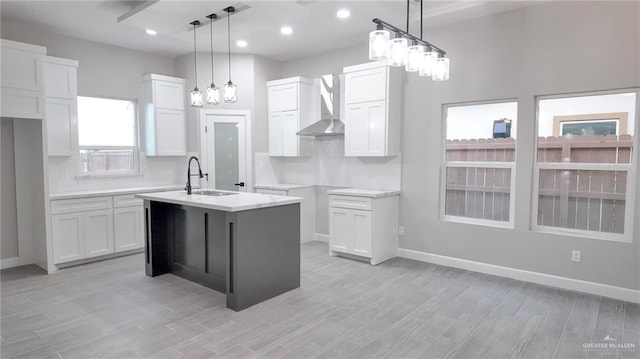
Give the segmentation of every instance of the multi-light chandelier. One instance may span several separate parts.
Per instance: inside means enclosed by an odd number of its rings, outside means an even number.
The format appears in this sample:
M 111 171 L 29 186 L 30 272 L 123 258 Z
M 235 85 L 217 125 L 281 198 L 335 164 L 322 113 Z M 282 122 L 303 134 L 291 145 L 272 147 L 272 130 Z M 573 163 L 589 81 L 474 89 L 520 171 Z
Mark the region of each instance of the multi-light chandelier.
M 210 22 L 210 46 L 211 68 L 211 84 L 206 90 L 207 95 L 206 104 L 218 105 L 220 101 L 220 91 L 216 86 L 214 82 L 214 65 L 213 42 L 213 22 L 219 17 L 214 13 L 206 16 Z M 236 9 L 231 6 L 223 9 L 227 14 L 228 42 L 229 80 L 223 88 L 223 92 L 224 102 L 231 103 L 237 102 L 237 86 L 231 80 L 231 59 L 230 36 L 230 16 Z M 190 103 L 192 107 L 203 107 L 203 93 L 198 89 L 197 85 L 198 81 L 197 76 L 197 50 L 196 46 L 197 42 L 196 33 L 197 28 L 201 25 L 201 21 L 195 20 L 189 24 L 193 26 L 194 40 L 194 68 L 195 88 L 190 93 Z
M 409 34 L 409 0 L 407 0 L 407 30 L 405 31 L 386 22 L 377 18 L 371 20 L 377 25 L 375 30 L 369 34 L 369 59 L 374 61 L 387 60 L 389 65 L 399 67 L 404 65 L 406 72 L 418 72 L 419 76 L 430 77 L 435 81 L 443 81 L 449 79 L 449 58 L 445 57 L 446 53 L 445 51 L 422 39 L 423 1 L 420 0 L 420 37 Z M 394 38 L 390 39 L 390 31 L 394 32 Z

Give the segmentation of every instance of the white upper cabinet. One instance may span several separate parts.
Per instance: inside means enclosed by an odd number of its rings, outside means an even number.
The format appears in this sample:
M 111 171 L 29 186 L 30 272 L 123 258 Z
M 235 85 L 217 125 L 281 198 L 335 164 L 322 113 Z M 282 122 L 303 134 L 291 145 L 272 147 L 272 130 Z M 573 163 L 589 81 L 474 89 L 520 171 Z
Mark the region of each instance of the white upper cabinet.
M 46 52 L 46 48 L 2 39 L 1 44 L 1 94 L 0 116 L 5 117 L 43 119 L 45 114 L 44 88 L 42 60 Z
M 44 61 L 46 108 L 46 118 L 48 145 L 48 156 L 70 156 L 77 151 L 77 72 L 78 62 L 74 60 L 63 59 L 49 56 L 45 56 Z
M 401 74 L 398 69 L 387 66 L 386 62 L 374 62 L 366 64 L 352 66 L 344 68 L 345 76 L 345 114 L 343 122 L 345 123 L 345 156 L 366 156 L 370 157 L 381 156 L 397 156 L 400 152 L 400 124 Z
M 286 156 L 290 157 L 307 156 L 311 154 L 310 139 L 296 135 L 298 131 L 319 119 L 319 98 L 315 94 L 313 80 L 301 76 L 267 82 L 268 104 L 268 128 L 269 156 Z
M 144 120 L 145 134 L 145 147 L 147 156 L 185 156 L 187 152 L 186 136 L 185 91 L 185 79 L 153 74 L 143 76 L 143 92 L 140 112 Z

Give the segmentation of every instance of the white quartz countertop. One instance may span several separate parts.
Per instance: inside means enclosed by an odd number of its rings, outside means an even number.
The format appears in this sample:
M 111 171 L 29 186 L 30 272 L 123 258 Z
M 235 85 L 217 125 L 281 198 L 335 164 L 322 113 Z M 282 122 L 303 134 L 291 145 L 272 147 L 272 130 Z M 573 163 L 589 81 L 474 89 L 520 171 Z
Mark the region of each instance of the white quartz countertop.
M 313 187 L 313 185 L 290 184 L 289 184 L 258 184 L 254 186 L 257 189 L 265 189 L 282 190 L 286 190 L 302 188 Z
M 152 186 L 146 187 L 124 188 L 104 190 L 81 191 L 77 192 L 55 193 L 51 193 L 49 197 L 52 200 L 82 198 L 92 197 L 107 196 L 142 193 L 149 192 L 172 191 L 184 189 L 184 185 L 166 185 L 164 186 Z
M 162 192 L 138 194 L 137 197 L 148 200 L 176 204 L 204 208 L 229 212 L 235 212 L 261 208 L 271 207 L 299 203 L 303 200 L 302 198 L 241 192 L 231 192 L 233 195 L 217 196 L 211 196 L 196 194 L 189 195 L 184 191 L 173 191 L 169 192 Z M 229 191 L 219 191 L 223 193 Z
M 330 190 L 326 192 L 330 195 L 338 195 L 351 196 L 364 197 L 375 198 L 391 196 L 399 195 L 402 192 L 399 190 L 372 189 L 344 188 L 343 189 Z

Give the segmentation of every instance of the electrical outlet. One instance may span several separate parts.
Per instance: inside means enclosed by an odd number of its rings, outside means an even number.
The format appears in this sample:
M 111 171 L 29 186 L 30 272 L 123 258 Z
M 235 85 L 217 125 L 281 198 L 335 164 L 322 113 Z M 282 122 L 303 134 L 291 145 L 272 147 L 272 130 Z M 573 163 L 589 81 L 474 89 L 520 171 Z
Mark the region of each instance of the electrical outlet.
M 581 262 L 581 251 L 577 250 L 572 250 L 572 254 L 571 259 L 573 262 Z
M 398 230 L 398 234 L 400 235 L 404 235 L 404 226 L 399 226 Z
M 69 178 L 69 174 L 68 170 L 63 170 L 62 173 L 61 177 L 63 178 L 61 179 L 67 179 Z

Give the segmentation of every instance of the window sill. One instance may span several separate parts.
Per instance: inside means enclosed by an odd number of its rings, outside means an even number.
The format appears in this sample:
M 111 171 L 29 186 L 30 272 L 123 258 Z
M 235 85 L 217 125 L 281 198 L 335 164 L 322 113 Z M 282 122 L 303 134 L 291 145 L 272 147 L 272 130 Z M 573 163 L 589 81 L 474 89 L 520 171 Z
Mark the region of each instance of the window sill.
M 474 218 L 446 215 L 442 217 L 441 216 L 441 220 L 445 222 L 457 223 L 466 224 L 477 225 L 481 226 L 498 228 L 509 229 L 514 229 L 514 226 L 512 222 L 508 222 L 488 220 Z
M 620 234 L 605 232 L 597 232 L 581 230 L 577 230 L 565 229 L 557 227 L 534 225 L 532 228 L 532 232 L 536 233 L 558 235 L 558 236 L 577 237 L 583 239 L 596 240 L 625 243 L 632 243 L 632 239 L 631 236 L 624 234 Z

